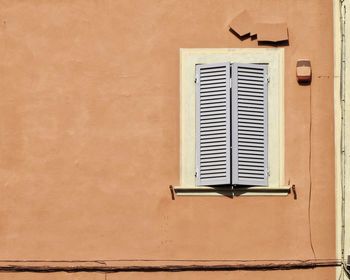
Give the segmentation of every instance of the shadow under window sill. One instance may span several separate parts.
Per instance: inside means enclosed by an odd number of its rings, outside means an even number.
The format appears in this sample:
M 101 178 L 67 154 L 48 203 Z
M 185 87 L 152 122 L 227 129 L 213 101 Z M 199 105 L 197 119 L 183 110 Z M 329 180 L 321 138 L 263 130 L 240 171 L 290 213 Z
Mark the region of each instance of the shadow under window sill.
M 286 196 L 291 193 L 291 186 L 280 186 L 276 187 L 262 186 L 252 186 L 246 187 L 238 186 L 195 186 L 191 187 L 185 186 L 170 186 L 171 192 L 172 190 L 173 197 L 178 196 L 223 196 L 231 198 L 235 197 L 244 196 Z

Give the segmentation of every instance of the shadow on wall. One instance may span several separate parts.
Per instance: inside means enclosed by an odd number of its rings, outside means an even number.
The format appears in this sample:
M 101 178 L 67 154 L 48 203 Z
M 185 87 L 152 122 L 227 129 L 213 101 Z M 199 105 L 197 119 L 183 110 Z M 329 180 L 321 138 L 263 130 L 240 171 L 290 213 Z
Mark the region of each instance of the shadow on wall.
M 261 46 L 267 46 L 278 47 L 282 47 L 289 46 L 289 40 L 285 40 L 283 41 L 279 41 L 275 42 L 269 41 L 258 41 L 258 45 Z M 249 39 L 252 41 L 257 40 L 258 37 L 257 34 L 253 35 L 250 35 L 250 33 L 246 34 L 242 36 L 234 30 L 231 28 L 230 27 L 230 32 L 234 35 L 241 41 L 245 41 L 245 40 Z

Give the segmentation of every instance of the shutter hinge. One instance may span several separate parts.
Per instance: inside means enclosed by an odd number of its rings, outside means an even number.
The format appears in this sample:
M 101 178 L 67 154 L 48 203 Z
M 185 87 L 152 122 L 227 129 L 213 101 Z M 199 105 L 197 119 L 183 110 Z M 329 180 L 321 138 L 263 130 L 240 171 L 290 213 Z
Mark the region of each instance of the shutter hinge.
M 197 83 L 197 78 L 196 79 L 195 77 L 194 82 Z
M 267 177 L 271 176 L 270 175 L 270 170 L 266 170 Z
M 269 83 L 270 81 L 270 77 L 267 76 L 266 78 L 266 82 Z
M 197 178 L 197 172 L 195 172 L 195 178 Z

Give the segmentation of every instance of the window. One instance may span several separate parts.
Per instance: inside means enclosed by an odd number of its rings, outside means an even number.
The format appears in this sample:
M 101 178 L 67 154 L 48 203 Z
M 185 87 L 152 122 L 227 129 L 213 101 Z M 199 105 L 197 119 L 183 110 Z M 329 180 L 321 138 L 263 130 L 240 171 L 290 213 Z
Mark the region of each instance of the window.
M 200 189 L 201 187 L 232 184 L 250 186 L 251 191 L 256 186 L 261 190 L 283 188 L 284 182 L 284 81 L 284 50 L 280 48 L 258 48 L 254 49 L 181 49 L 180 81 L 180 188 Z M 239 178 L 239 172 L 237 163 L 239 151 L 235 150 L 237 139 L 237 124 L 240 120 L 237 114 L 237 100 L 230 97 L 230 92 L 237 91 L 234 81 L 240 78 L 237 72 L 240 65 L 244 67 L 257 67 L 267 73 L 270 81 L 266 85 L 265 113 L 264 126 L 265 137 L 263 142 L 265 162 L 263 166 L 265 173 L 258 170 L 256 174 L 263 175 L 265 178 Z M 224 158 L 230 163 L 224 166 L 222 162 L 220 167 L 225 166 L 225 169 L 218 169 L 220 174 L 225 176 L 211 180 L 198 174 L 198 160 L 196 151 L 200 146 L 195 144 L 199 141 L 196 122 L 200 120 L 196 117 L 198 102 L 196 98 L 196 88 L 199 84 L 196 80 L 196 68 L 210 71 L 210 65 L 224 65 L 224 70 L 219 73 L 224 74 L 221 79 L 225 94 L 222 99 L 225 110 L 226 121 L 218 128 L 226 138 L 225 143 L 219 147 L 224 151 Z M 233 88 L 230 87 L 231 81 Z
M 268 78 L 267 74 L 268 66 L 259 64 L 218 63 L 220 64 L 204 64 L 196 65 L 196 135 L 196 185 L 247 185 L 268 186 L 267 145 L 268 141 L 267 124 L 267 88 Z

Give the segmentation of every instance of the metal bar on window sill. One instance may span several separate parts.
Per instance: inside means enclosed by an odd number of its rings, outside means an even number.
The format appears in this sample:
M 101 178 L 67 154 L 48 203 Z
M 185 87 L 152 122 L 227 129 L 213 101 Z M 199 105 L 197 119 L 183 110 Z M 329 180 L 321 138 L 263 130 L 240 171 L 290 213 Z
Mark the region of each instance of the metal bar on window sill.
M 170 188 L 175 196 L 227 196 L 231 197 L 236 196 L 285 196 L 291 193 L 291 186 L 269 187 L 254 186 L 250 187 L 221 187 L 197 186 L 189 187 L 179 186 L 175 186 Z

